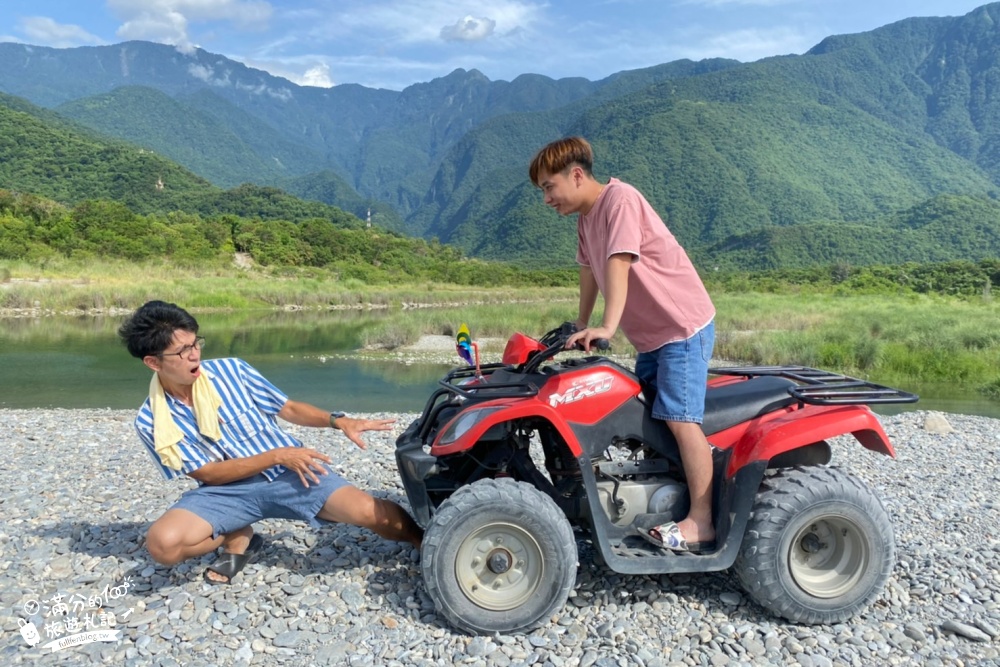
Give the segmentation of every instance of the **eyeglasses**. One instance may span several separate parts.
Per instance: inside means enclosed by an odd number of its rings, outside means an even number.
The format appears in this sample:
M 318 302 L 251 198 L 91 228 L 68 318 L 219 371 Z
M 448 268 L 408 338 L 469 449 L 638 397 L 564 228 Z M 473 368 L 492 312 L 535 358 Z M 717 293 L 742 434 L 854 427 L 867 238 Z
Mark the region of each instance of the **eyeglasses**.
M 157 356 L 161 358 L 170 357 L 175 357 L 182 358 L 190 355 L 192 351 L 202 349 L 205 343 L 205 338 L 200 336 L 195 339 L 194 343 L 183 347 L 178 352 L 170 353 L 161 353 Z

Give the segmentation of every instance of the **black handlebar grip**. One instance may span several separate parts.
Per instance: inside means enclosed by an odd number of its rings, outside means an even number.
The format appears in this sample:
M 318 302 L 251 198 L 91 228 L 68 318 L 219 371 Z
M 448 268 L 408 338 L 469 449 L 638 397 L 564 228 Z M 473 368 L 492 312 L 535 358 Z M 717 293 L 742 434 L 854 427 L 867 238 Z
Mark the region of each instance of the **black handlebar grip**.
M 591 347 L 596 350 L 605 351 L 610 348 L 610 344 L 609 339 L 597 338 L 591 340 Z M 574 346 L 575 349 L 582 351 L 584 350 L 582 342 L 577 341 Z

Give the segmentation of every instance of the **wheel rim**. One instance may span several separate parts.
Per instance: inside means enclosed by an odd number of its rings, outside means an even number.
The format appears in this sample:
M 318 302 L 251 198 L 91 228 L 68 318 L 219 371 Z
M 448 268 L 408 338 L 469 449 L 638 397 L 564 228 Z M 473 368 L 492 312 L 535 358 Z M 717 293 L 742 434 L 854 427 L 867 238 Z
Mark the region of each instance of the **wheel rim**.
M 457 551 L 455 572 L 461 590 L 470 601 L 483 608 L 494 611 L 503 611 L 513 609 L 525 603 L 535 592 L 545 573 L 541 547 L 529 532 L 518 526 L 507 523 L 492 523 L 478 528 L 464 540 Z
M 858 524 L 843 517 L 824 517 L 807 524 L 798 531 L 790 544 L 789 567 L 791 574 L 797 585 L 810 595 L 820 598 L 834 598 L 845 594 L 860 581 L 868 567 L 871 556 L 869 544 Z

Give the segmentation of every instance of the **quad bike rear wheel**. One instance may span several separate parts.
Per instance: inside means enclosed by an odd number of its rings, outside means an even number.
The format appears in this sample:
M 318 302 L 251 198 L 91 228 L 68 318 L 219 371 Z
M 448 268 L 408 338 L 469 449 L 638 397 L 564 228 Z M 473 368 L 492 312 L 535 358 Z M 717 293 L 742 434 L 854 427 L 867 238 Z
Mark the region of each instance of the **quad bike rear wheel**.
M 439 507 L 426 530 L 422 547 L 421 564 L 425 585 L 439 612 L 454 626 L 474 634 L 526 631 L 542 623 L 564 605 L 576 577 L 577 555 L 575 538 L 566 517 L 551 498 L 528 484 L 505 478 L 483 480 L 459 489 Z
M 892 526 L 883 505 L 867 485 L 855 477 L 836 468 L 815 467 L 783 470 L 764 480 L 734 569 L 744 588 L 756 602 L 770 611 L 791 621 L 812 624 L 836 623 L 851 617 L 872 602 L 882 590 L 894 566 L 895 548 Z

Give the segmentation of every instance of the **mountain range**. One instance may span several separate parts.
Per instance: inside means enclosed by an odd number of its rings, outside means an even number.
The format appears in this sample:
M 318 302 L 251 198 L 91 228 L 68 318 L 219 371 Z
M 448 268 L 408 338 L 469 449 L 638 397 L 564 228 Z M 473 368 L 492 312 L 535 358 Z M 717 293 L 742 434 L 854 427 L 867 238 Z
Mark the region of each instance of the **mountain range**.
M 140 210 L 154 206 L 129 182 L 129 170 L 165 173 L 168 187 L 150 195 L 159 207 L 172 205 L 171 188 L 207 192 L 251 182 L 336 206 L 389 229 L 457 245 L 473 255 L 536 266 L 567 265 L 574 259 L 575 225 L 546 209 L 527 177 L 527 163 L 541 144 L 564 135 L 582 134 L 595 146 L 598 178 L 617 176 L 639 187 L 702 267 L 767 268 L 839 261 L 857 263 L 991 258 L 1000 255 L 1000 95 L 1000 2 L 956 18 L 911 18 L 863 34 L 830 36 L 805 54 L 744 63 L 730 60 L 678 61 L 593 81 L 526 74 L 511 81 L 491 81 L 476 70 L 464 70 L 396 92 L 346 84 L 327 89 L 303 87 L 204 50 L 183 53 L 170 46 L 141 42 L 64 50 L 0 42 L 0 124 L 7 118 L 8 140 L 0 132 L 0 188 L 31 190 L 67 203 L 83 197 L 117 197 Z M 44 128 L 57 128 L 63 146 L 71 135 L 75 163 L 47 175 L 35 163 L 67 152 L 46 142 Z M 111 170 L 103 160 L 109 149 L 132 156 Z M 32 141 L 10 139 L 28 126 Z M 122 182 L 117 190 L 101 183 L 111 178 Z M 140 159 L 164 164 L 136 166 Z M 71 184 L 57 181 L 72 171 Z

